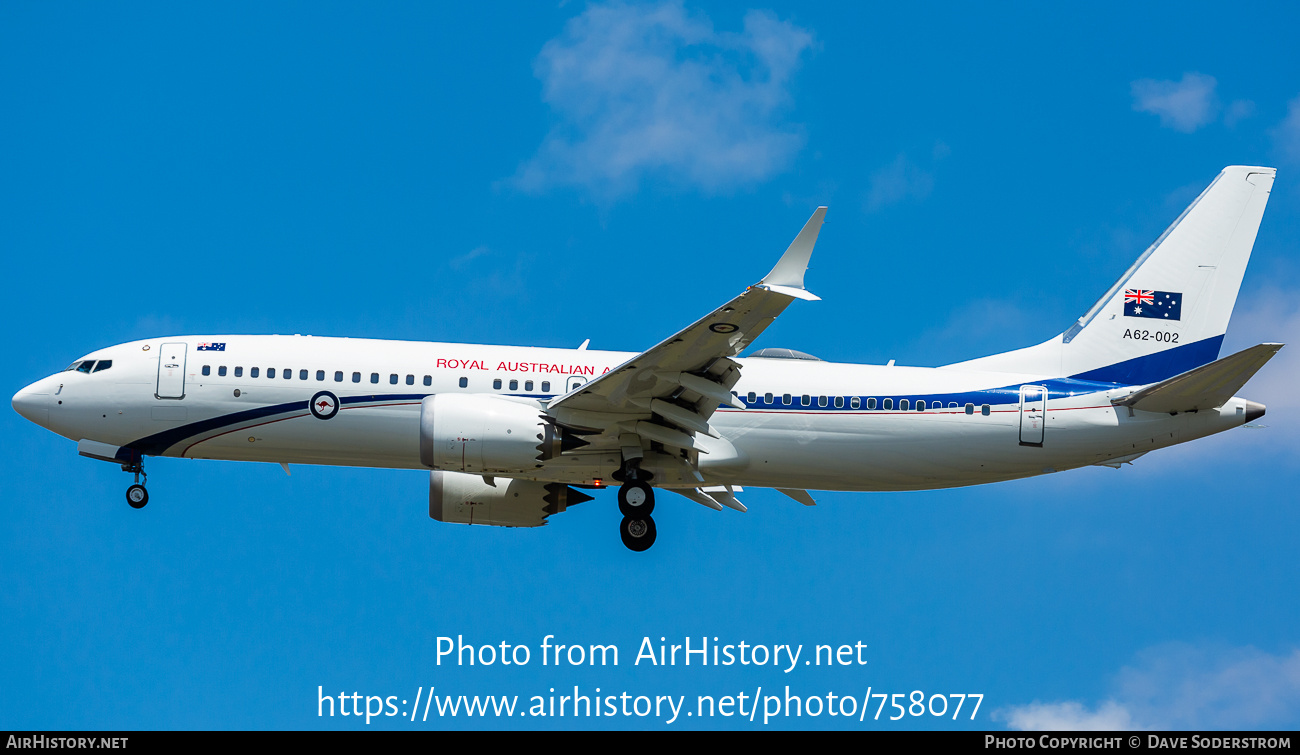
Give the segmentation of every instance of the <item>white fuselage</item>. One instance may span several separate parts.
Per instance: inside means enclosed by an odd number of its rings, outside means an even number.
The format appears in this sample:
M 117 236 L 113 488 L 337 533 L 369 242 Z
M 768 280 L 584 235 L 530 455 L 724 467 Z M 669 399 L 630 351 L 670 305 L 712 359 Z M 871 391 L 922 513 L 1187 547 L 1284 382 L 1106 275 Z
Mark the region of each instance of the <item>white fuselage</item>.
M 97 351 L 83 360 L 112 360 L 112 367 L 89 373 L 65 371 L 36 382 L 14 398 L 24 415 L 66 437 L 135 449 L 146 455 L 288 463 L 420 469 L 420 408 L 426 395 L 449 393 L 491 394 L 541 405 L 637 355 L 620 352 L 294 336 L 186 336 L 134 342 Z M 710 420 L 721 439 L 698 463 L 705 483 L 822 490 L 909 490 L 962 486 L 1030 476 L 1129 457 L 1235 427 L 1244 423 L 1246 402 L 1235 397 L 1217 410 L 1173 415 L 1130 410 L 1110 402 L 1132 388 L 1031 374 L 845 364 L 793 359 L 740 359 L 742 380 L 732 388 L 748 409 L 720 408 Z M 607 479 L 618 467 L 618 458 L 594 453 L 583 463 L 550 465 L 527 478 L 583 485 Z M 338 398 L 338 406 L 323 420 L 307 404 L 323 390 Z M 699 480 L 662 479 L 663 487 L 696 487 Z M 1032 385 L 1047 391 L 1045 405 L 1035 405 Z M 1031 386 L 1026 402 L 1021 386 Z

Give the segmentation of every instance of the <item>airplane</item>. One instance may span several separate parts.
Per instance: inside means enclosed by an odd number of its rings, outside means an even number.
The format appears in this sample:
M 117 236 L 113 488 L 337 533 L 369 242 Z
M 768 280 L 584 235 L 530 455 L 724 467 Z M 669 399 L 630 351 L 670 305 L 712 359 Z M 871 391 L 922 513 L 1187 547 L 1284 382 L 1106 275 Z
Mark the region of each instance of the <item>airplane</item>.
M 894 491 L 948 488 L 1016 479 L 1094 465 L 1120 467 L 1152 451 L 1242 426 L 1265 414 L 1264 405 L 1234 395 L 1283 345 L 1267 342 L 1220 359 L 1220 349 L 1275 176 L 1273 167 L 1228 166 L 1087 312 L 1059 336 L 1026 348 L 934 368 L 831 363 L 791 349 L 765 348 L 739 356 L 794 300 L 817 300 L 803 282 L 827 208 L 819 206 L 767 276 L 694 323 L 641 353 L 570 349 L 275 335 L 202 335 L 147 338 L 98 350 L 18 391 L 11 404 L 24 418 L 76 442 L 79 455 L 116 464 L 136 477 L 125 496 L 135 509 L 148 503 L 144 460 L 154 456 L 302 464 L 429 470 L 429 517 L 442 522 L 513 527 L 535 527 L 594 496 L 584 493 L 618 484 L 621 541 L 635 552 L 654 544 L 656 490 L 668 490 L 714 510 L 747 510 L 737 496 L 746 486 L 772 488 L 805 505 L 816 504 L 809 491 Z

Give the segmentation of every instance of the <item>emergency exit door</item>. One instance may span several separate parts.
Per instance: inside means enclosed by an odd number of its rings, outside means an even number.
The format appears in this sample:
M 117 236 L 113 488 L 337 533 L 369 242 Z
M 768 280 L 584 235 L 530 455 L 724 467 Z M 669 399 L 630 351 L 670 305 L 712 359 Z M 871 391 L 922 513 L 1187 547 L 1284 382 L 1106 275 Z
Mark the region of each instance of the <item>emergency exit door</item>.
M 159 349 L 159 356 L 157 386 L 155 396 L 160 399 L 184 399 L 186 356 L 187 343 L 181 343 L 163 343 Z
M 1019 437 L 1020 445 L 1042 447 L 1044 438 L 1045 410 L 1047 395 L 1045 386 L 1033 385 L 1023 385 L 1020 390 L 1020 433 Z

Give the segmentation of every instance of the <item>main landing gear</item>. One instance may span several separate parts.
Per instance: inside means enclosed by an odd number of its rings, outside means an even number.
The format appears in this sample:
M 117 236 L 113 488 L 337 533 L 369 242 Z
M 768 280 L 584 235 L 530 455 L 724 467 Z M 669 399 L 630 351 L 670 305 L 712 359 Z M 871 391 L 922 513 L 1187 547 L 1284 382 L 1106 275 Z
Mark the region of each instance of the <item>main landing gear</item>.
M 650 474 L 641 470 L 633 464 L 627 464 L 621 472 L 623 483 L 618 492 L 618 505 L 623 517 L 620 527 L 621 538 L 625 546 L 634 552 L 642 552 L 648 549 L 654 544 L 657 535 L 654 521 L 651 515 L 654 509 L 654 491 L 649 482 Z
M 620 532 L 624 546 L 635 552 L 642 552 L 648 549 L 654 544 L 656 537 L 656 528 L 653 518 L 647 516 L 643 518 L 625 517 L 621 521 Z
M 122 466 L 123 471 L 134 473 L 136 482 L 127 488 L 126 495 L 127 502 L 132 508 L 139 509 L 144 507 L 148 502 L 148 494 L 146 489 L 147 477 L 143 469 L 143 459 L 132 464 L 126 464 Z

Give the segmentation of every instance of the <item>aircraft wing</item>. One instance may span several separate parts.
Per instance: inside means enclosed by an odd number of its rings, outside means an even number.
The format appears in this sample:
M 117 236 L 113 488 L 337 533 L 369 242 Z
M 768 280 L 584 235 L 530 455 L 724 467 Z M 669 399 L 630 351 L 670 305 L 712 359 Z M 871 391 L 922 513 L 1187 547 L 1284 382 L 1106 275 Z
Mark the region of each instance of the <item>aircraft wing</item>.
M 729 391 L 739 379 L 739 364 L 731 359 L 745 349 L 795 298 L 818 300 L 804 288 L 803 278 L 827 208 L 819 206 L 770 273 L 764 279 L 698 321 L 605 374 L 550 402 L 546 413 L 565 425 L 606 429 L 617 422 L 619 431 L 680 448 L 695 448 L 694 432 L 716 437 L 707 421 L 720 404 L 745 408 Z
M 1241 389 L 1250 378 L 1282 348 L 1283 344 L 1270 343 L 1257 345 L 1155 384 L 1113 401 L 1115 405 L 1128 406 L 1140 410 L 1158 412 L 1174 412 L 1193 411 L 1220 407 Z

